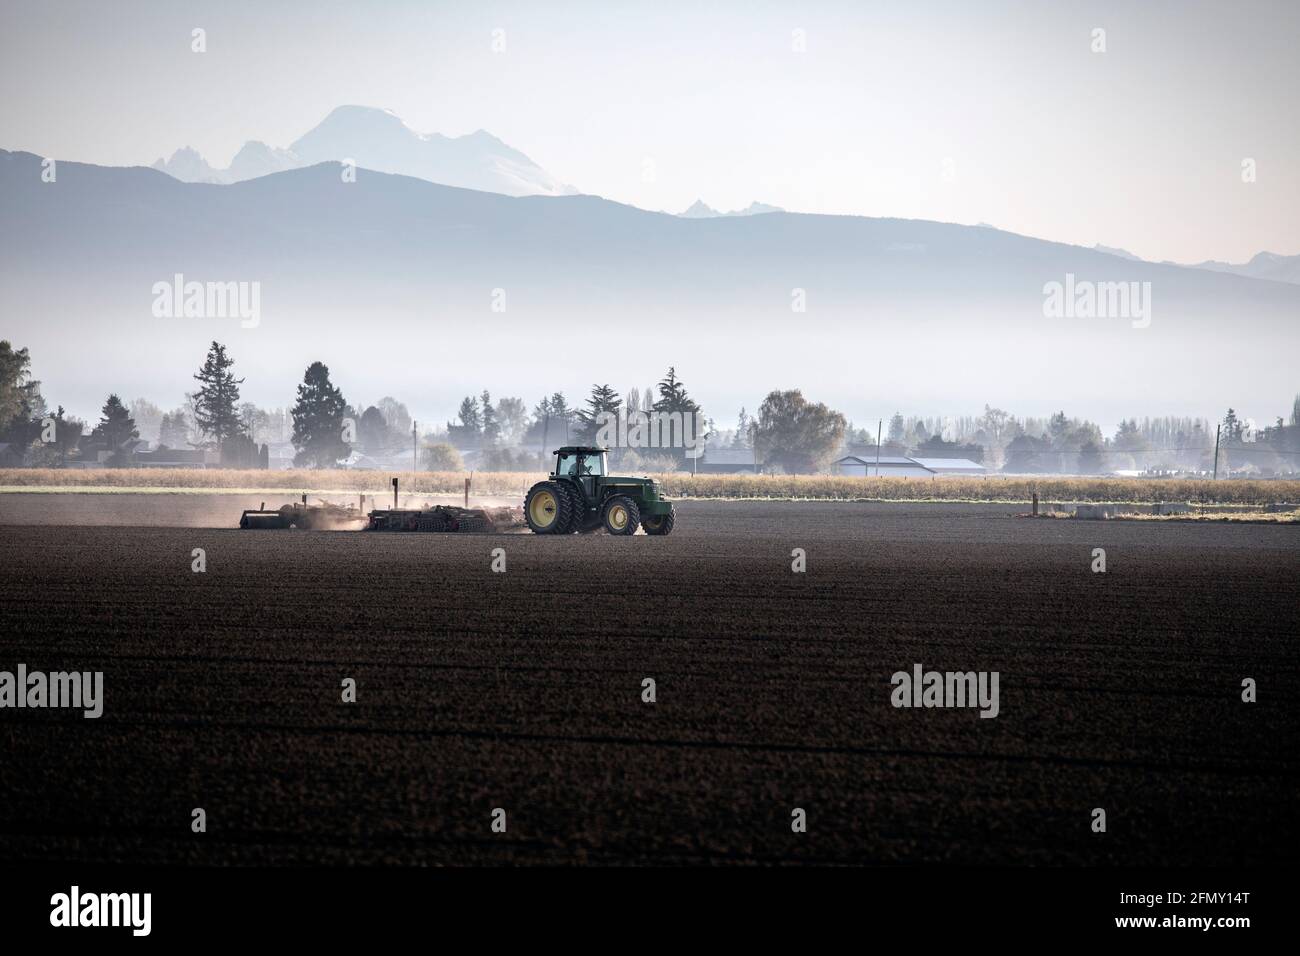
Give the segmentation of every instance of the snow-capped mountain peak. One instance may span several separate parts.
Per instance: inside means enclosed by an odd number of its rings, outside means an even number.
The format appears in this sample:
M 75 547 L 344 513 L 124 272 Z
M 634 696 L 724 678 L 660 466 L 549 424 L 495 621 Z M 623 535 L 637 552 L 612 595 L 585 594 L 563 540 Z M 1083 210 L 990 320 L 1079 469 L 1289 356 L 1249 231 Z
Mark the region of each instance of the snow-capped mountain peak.
M 744 209 L 727 212 L 721 212 L 705 204 L 701 199 L 697 199 L 690 207 L 677 215 L 682 218 L 711 218 L 748 216 L 774 212 L 784 212 L 783 208 L 755 201 Z
M 189 147 L 177 151 L 169 160 L 159 159 L 153 167 L 185 182 L 239 182 L 290 169 L 332 161 L 351 161 L 361 168 L 415 177 L 436 183 L 510 195 L 572 195 L 577 191 L 555 178 L 522 153 L 483 129 L 460 137 L 414 131 L 392 110 L 353 105 L 337 106 L 322 121 L 286 148 L 276 148 L 255 140 L 243 145 L 227 169 L 216 169 Z

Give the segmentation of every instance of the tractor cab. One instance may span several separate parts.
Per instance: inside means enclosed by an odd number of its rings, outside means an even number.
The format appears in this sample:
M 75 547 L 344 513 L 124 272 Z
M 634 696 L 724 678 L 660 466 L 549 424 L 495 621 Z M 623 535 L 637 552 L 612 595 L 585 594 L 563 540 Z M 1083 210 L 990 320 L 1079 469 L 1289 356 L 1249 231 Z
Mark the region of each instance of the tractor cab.
M 565 446 L 556 451 L 556 466 L 552 474 L 553 478 L 574 480 L 581 486 L 588 501 L 597 499 L 597 479 L 605 477 L 608 473 L 607 466 L 607 448 L 598 447 Z

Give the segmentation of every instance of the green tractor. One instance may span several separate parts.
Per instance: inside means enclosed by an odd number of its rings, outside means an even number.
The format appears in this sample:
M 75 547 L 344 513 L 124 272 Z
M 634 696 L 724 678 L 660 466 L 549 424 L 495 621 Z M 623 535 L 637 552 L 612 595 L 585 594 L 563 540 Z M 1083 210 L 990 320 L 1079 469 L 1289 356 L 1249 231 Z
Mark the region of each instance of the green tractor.
M 547 480 L 535 484 L 528 492 L 524 507 L 525 520 L 532 531 L 538 534 L 590 533 L 602 528 L 612 535 L 633 535 L 639 526 L 649 535 L 667 535 L 674 529 L 675 515 L 672 503 L 660 498 L 656 481 L 645 477 L 616 477 L 607 475 L 607 449 L 599 447 L 566 446 L 556 450 L 556 466 Z

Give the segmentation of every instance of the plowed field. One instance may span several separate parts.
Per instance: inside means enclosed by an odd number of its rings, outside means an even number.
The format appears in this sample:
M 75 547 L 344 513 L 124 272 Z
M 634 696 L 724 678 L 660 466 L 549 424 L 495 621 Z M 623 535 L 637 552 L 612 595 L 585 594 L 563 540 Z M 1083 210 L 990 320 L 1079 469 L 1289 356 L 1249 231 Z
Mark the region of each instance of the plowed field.
M 234 496 L 0 495 L 0 670 L 103 670 L 106 702 L 99 720 L 66 710 L 0 709 L 0 859 L 16 861 L 527 863 L 996 863 L 1241 864 L 1297 858 L 1297 701 L 1300 689 L 1300 527 L 1019 519 L 1014 506 L 875 505 L 851 503 L 684 502 L 670 538 L 234 531 L 240 509 L 260 504 Z M 891 707 L 891 673 L 927 669 L 1000 673 L 999 713 Z M 1258 681 L 1258 703 L 1241 701 L 1242 679 Z M 190 832 L 193 808 L 206 810 L 207 833 Z M 794 807 L 807 811 L 807 833 L 790 831 Z M 1106 809 L 1107 832 L 1091 832 L 1092 809 Z M 492 809 L 506 810 L 507 832 L 491 832 Z M 791 572 L 792 549 L 805 549 L 807 572 Z M 1093 548 L 1105 548 L 1107 572 L 1092 573 Z M 356 680 L 357 702 L 341 702 L 343 679 Z M 491 571 L 493 548 L 505 549 L 506 572 Z M 656 703 L 642 702 L 643 679 L 656 681 Z M 205 551 L 206 571 L 193 572 L 194 548 Z

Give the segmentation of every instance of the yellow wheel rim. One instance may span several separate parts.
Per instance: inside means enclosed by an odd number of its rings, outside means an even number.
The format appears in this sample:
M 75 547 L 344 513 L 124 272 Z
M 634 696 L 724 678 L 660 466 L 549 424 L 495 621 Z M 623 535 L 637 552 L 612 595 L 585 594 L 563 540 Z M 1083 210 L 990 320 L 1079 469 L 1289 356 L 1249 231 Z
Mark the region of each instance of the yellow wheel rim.
M 534 524 L 539 527 L 548 527 L 554 523 L 557 517 L 558 511 L 557 503 L 554 494 L 548 491 L 543 491 L 534 495 L 530 507 L 530 516 Z
M 611 526 L 617 530 L 622 530 L 628 525 L 628 511 L 623 505 L 615 505 L 610 509 L 609 516 L 609 522 Z

